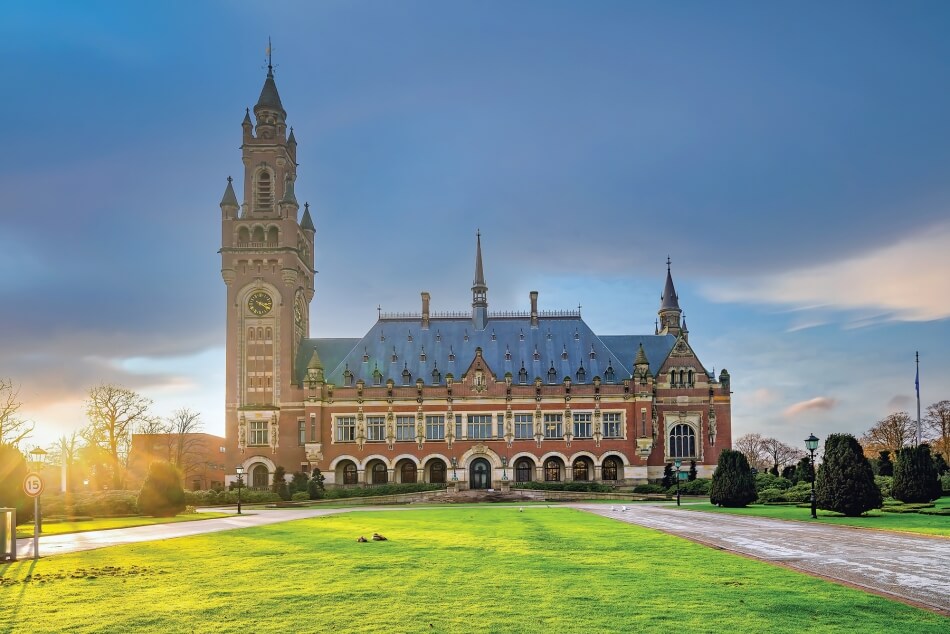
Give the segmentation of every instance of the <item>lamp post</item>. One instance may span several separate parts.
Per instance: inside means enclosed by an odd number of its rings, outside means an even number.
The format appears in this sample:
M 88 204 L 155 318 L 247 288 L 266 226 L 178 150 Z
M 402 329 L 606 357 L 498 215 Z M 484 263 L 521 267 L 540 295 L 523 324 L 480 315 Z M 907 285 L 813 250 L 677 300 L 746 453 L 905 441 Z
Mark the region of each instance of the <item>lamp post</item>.
M 812 434 L 805 440 L 806 447 L 810 453 L 811 485 L 811 517 L 817 520 L 816 505 L 815 482 L 816 477 L 815 462 L 815 452 L 819 443 L 819 439 Z
M 674 463 L 676 474 L 676 496 L 677 506 L 680 506 L 681 499 L 680 494 L 680 488 L 679 481 L 680 471 L 682 463 L 681 459 L 675 459 Z
M 238 498 L 237 503 L 237 514 L 242 514 L 241 505 L 241 490 L 243 485 L 243 481 L 244 467 L 240 465 L 236 467 L 237 479 Z
M 458 481 L 457 472 L 456 474 L 457 464 L 457 458 L 453 456 L 451 460 L 452 464 L 453 474 L 452 479 L 453 483 Z

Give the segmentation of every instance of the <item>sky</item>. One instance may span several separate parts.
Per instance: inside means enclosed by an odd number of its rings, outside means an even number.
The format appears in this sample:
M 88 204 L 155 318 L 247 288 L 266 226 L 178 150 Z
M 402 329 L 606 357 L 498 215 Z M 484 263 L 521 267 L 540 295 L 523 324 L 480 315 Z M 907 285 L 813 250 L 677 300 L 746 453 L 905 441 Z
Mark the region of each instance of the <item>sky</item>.
M 187 406 L 201 412 L 206 431 L 223 434 L 225 287 L 220 276 L 220 201 L 228 175 L 241 179 L 241 120 L 264 83 L 266 39 L 271 36 L 277 85 L 298 143 L 297 198 L 310 202 L 316 228 L 316 295 L 311 308 L 311 337 L 361 337 L 383 311 L 418 311 L 422 289 L 431 292 L 433 311 L 464 310 L 470 305 L 476 229 L 481 231 L 491 310 L 527 310 L 529 290 L 539 290 L 541 309 L 582 307 L 584 320 L 599 334 L 652 334 L 668 255 L 693 346 L 706 367 L 732 374 L 734 438 L 753 431 L 802 447 L 805 436 L 862 432 L 893 411 L 915 411 L 914 352 L 919 349 L 922 406 L 950 397 L 950 8 L 947 2 L 789 2 L 329 1 L 317 2 L 31 2 L 6 5 L 0 27 L 3 141 L 0 153 L 0 297 L 0 374 L 19 384 L 22 413 L 38 425 L 31 443 L 43 444 L 86 423 L 83 404 L 91 386 L 117 383 L 153 398 L 156 416 Z

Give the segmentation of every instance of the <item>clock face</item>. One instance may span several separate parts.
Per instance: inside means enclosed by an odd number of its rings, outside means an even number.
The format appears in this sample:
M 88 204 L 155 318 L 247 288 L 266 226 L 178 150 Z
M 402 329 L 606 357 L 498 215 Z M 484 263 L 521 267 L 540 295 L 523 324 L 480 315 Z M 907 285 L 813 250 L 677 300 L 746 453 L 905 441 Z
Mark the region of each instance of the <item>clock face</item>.
M 248 300 L 248 307 L 249 311 L 256 315 L 261 316 L 267 314 L 273 308 L 273 299 L 265 292 L 261 291 L 257 291 L 250 296 Z

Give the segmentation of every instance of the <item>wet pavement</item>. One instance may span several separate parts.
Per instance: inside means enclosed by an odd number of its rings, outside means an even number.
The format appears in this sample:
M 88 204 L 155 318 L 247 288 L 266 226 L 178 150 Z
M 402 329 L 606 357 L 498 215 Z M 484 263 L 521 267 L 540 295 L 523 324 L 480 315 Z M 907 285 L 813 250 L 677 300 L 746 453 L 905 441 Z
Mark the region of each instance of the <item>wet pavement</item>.
M 621 521 L 659 530 L 718 548 L 742 554 L 915 603 L 950 616 L 950 539 L 892 532 L 813 523 L 695 511 L 666 506 L 636 504 L 626 506 L 627 511 L 613 510 L 608 505 L 575 503 L 568 506 Z

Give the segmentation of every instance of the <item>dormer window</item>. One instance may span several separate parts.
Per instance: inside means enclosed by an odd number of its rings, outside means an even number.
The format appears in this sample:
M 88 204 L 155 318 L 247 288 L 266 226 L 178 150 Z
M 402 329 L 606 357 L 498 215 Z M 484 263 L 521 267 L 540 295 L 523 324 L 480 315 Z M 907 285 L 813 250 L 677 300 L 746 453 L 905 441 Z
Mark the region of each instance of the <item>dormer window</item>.
M 467 328 L 464 332 L 463 340 L 466 342 L 469 341 L 469 337 L 467 333 Z
M 437 330 L 436 339 L 435 337 L 436 342 L 441 342 L 441 337 L 440 330 Z
M 398 356 L 397 355 L 395 345 L 393 348 L 393 352 L 391 356 L 391 362 L 395 364 L 398 360 Z
M 615 380 L 615 372 L 611 365 L 608 366 L 605 372 L 605 379 L 607 383 L 613 383 Z
M 380 371 L 379 372 L 378 367 L 374 369 L 373 378 L 373 386 L 382 386 L 382 375 Z
M 352 387 L 354 379 L 352 372 L 347 368 L 343 374 L 344 382 L 344 387 Z
M 562 360 L 567 360 L 568 358 L 568 353 L 566 349 L 566 346 L 564 346 L 561 356 Z
M 536 361 L 540 360 L 540 355 L 538 350 L 536 346 L 533 355 L 533 359 Z
M 591 348 L 589 355 L 589 358 L 592 360 L 596 359 L 596 353 L 592 343 Z
M 454 352 L 450 346 L 450 352 L 448 358 L 450 362 L 454 362 L 456 358 Z
M 579 341 L 580 337 L 580 336 L 578 331 L 576 327 L 575 330 L 574 337 L 575 341 Z
M 528 375 L 523 363 L 519 372 L 519 384 L 527 384 Z
M 556 370 L 552 362 L 551 366 L 547 373 L 547 379 L 548 383 L 552 384 L 556 383 L 557 379 L 557 375 Z
M 576 372 L 576 381 L 579 383 L 584 383 L 586 380 L 586 371 L 582 365 Z
M 411 334 L 411 329 L 409 332 L 408 330 L 408 335 L 407 340 L 408 342 L 412 342 L 413 340 L 413 338 Z
M 521 330 L 519 335 L 519 339 L 520 341 L 524 341 L 525 337 L 523 331 L 524 330 Z
M 511 359 L 511 356 L 510 349 L 506 346 L 505 360 L 508 361 L 512 360 Z
M 410 385 L 412 377 L 406 365 L 402 373 L 402 385 L 406 386 Z
M 362 357 L 362 362 L 364 363 L 368 363 L 369 359 L 369 357 L 368 352 L 366 347 L 364 347 L 364 353 Z
M 432 377 L 432 384 L 437 385 L 441 383 L 441 374 L 437 368 L 434 368 L 431 375 Z
M 491 341 L 496 341 L 496 335 L 494 331 L 495 330 L 492 330 L 491 337 Z
M 421 362 L 425 362 L 427 357 L 423 346 L 422 348 L 419 357 Z

